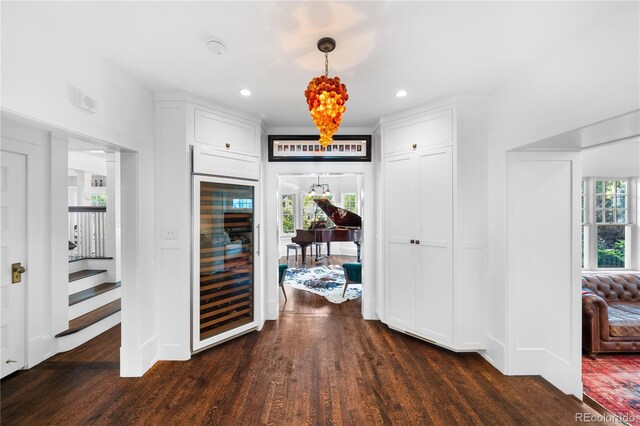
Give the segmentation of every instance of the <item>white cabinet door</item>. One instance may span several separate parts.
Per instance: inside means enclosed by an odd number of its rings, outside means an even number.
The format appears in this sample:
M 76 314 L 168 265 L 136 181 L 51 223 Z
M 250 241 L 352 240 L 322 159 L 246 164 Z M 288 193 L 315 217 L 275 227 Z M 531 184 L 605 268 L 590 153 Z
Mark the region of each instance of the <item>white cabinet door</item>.
M 415 330 L 415 246 L 411 241 L 416 239 L 416 211 L 417 207 L 416 160 L 414 153 L 404 156 L 397 156 L 385 160 L 385 199 L 386 237 L 385 256 L 386 260 L 385 277 L 385 299 L 386 303 L 385 312 L 386 320 L 389 325 L 405 330 L 411 331 Z
M 418 307 L 416 314 L 416 325 L 418 334 L 440 343 L 451 344 L 453 331 L 453 258 L 452 247 L 453 229 L 452 164 L 452 151 L 450 146 L 445 148 L 423 152 L 418 157 L 419 168 L 418 223 L 420 227 L 417 259 L 418 273 L 416 284 L 416 299 Z
M 384 129 L 384 155 L 390 155 L 398 153 L 413 151 L 414 147 L 418 150 L 438 146 L 449 145 L 453 143 L 453 122 L 452 109 L 449 108 L 444 110 L 391 124 Z
M 195 110 L 194 136 L 195 142 L 209 145 L 214 147 L 232 152 L 255 156 L 260 156 L 259 135 L 259 130 L 256 124 L 238 119 L 233 119 L 196 109 Z

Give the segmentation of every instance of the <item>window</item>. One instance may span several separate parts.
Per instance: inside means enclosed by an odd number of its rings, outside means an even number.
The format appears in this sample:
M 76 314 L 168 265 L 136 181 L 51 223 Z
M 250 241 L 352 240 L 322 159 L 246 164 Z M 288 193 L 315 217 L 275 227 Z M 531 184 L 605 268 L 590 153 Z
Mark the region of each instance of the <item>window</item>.
M 281 214 L 282 232 L 284 234 L 293 234 L 295 230 L 295 194 L 287 194 L 282 196 Z
M 356 197 L 355 193 L 345 193 L 343 194 L 342 195 L 342 206 L 344 209 L 354 213 L 357 213 L 357 208 Z
M 582 193 L 581 197 L 582 213 L 583 268 L 591 270 L 600 269 L 624 269 L 629 267 L 631 240 L 631 228 L 633 220 L 630 191 L 632 181 L 628 179 L 586 178 L 582 183 Z
M 327 220 L 327 217 L 324 213 L 316 204 L 313 199 L 325 198 L 332 202 L 333 202 L 333 194 L 326 196 L 318 196 L 304 195 L 302 201 L 302 217 L 303 229 L 310 229 L 311 224 L 317 217 L 317 220 Z M 333 226 L 333 223 L 329 220 L 326 226 Z
M 102 194 L 92 194 L 91 197 L 91 206 L 106 206 L 107 204 L 107 196 Z

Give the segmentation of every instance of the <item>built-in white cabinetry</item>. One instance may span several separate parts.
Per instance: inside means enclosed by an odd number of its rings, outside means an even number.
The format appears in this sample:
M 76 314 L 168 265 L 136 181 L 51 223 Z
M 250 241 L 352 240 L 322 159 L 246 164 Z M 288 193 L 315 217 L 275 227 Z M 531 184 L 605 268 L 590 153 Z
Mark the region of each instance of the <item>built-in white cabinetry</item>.
M 384 321 L 391 327 L 455 350 L 475 350 L 483 348 L 482 306 L 483 267 L 485 252 L 486 141 L 484 127 L 484 104 L 480 102 L 466 103 L 459 102 L 382 120 L 382 134 L 384 189 L 383 247 L 384 271 Z
M 260 128 L 257 123 L 235 117 L 231 117 L 217 113 L 208 112 L 198 108 L 194 108 L 194 142 L 207 145 L 224 151 L 237 153 L 256 157 L 260 157 Z
M 171 312 L 171 316 L 161 314 L 160 356 L 165 359 L 188 359 L 193 351 L 232 337 L 251 328 L 261 328 L 263 321 L 260 286 L 262 274 L 260 266 L 260 213 L 259 209 L 261 141 L 264 132 L 259 118 L 220 107 L 183 94 L 163 93 L 156 95 L 156 184 L 157 234 L 160 242 L 157 257 L 161 266 L 157 276 L 161 286 L 161 312 Z

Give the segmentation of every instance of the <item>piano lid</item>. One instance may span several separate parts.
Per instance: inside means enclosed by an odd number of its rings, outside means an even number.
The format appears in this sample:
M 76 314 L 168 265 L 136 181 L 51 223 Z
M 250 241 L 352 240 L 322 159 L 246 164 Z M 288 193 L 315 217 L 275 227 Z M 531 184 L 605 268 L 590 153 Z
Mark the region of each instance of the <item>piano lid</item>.
M 361 228 L 361 217 L 358 215 L 342 208 L 340 208 L 334 205 L 327 199 L 320 198 L 313 200 L 327 216 L 334 223 L 338 226 L 342 227 Z

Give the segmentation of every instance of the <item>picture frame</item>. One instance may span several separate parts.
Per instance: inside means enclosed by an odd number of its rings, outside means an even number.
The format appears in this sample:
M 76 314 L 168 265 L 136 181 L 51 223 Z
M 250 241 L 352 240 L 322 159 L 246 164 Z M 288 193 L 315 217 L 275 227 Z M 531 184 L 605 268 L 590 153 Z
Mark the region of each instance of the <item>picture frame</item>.
M 318 161 L 329 162 L 371 162 L 371 135 L 333 135 L 334 143 L 325 147 L 320 146 L 318 135 L 268 135 L 268 162 L 314 162 Z

